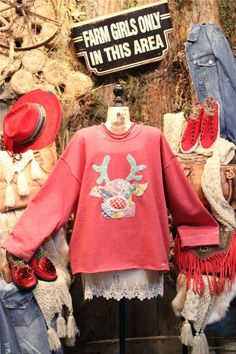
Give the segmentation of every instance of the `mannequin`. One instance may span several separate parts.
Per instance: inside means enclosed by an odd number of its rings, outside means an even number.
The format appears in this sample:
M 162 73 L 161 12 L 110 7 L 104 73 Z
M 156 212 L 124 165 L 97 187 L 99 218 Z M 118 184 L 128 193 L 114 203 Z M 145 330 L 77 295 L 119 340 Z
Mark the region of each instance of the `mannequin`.
M 119 301 L 119 354 L 126 354 L 125 329 L 125 299 L 129 299 L 137 297 L 141 300 L 148 298 L 157 297 L 157 295 L 163 295 L 163 275 L 158 271 L 139 269 L 130 269 L 128 270 L 103 272 L 92 274 L 82 274 L 82 276 L 84 287 L 84 294 L 86 299 L 91 299 L 96 296 L 102 296 L 108 299 L 113 298 Z M 123 137 L 135 128 L 135 123 L 131 123 L 129 108 L 126 106 L 122 106 L 122 98 L 124 91 L 123 87 L 120 85 L 116 85 L 113 91 L 115 96 L 114 101 L 115 105 L 108 108 L 107 117 L 106 121 L 104 125 L 108 133 L 118 138 Z
M 115 134 L 120 134 L 124 133 L 132 126 L 132 122 L 130 120 L 130 115 L 129 108 L 125 106 L 122 106 L 122 96 L 124 92 L 124 88 L 120 85 L 116 85 L 113 92 L 114 92 L 115 98 L 115 106 L 112 106 L 108 108 L 107 117 L 105 125 L 108 130 Z
M 163 295 L 163 276 L 160 272 L 151 270 L 137 269 L 136 270 L 132 269 L 127 270 L 125 269 L 121 271 L 114 269 L 113 271 L 107 272 L 101 272 L 93 274 L 83 274 L 84 286 L 84 292 L 85 298 L 91 299 L 95 296 L 102 296 L 108 299 L 110 298 L 114 298 L 119 301 L 125 298 L 130 298 L 137 297 L 141 300 L 159 295 Z M 107 118 L 104 125 L 108 133 L 118 139 L 121 139 L 131 132 L 135 130 L 135 123 L 131 123 L 129 108 L 126 106 L 122 106 L 124 90 L 121 85 L 116 85 L 113 91 L 115 96 L 114 101 L 114 106 L 108 107 Z M 119 353 L 124 353 L 124 350 Z

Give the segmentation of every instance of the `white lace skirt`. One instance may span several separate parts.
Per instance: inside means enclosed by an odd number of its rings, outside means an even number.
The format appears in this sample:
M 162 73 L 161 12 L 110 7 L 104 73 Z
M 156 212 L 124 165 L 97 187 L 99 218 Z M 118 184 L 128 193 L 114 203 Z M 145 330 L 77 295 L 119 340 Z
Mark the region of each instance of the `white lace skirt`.
M 163 296 L 164 289 L 163 282 L 164 277 L 162 272 L 152 270 L 134 269 L 129 270 L 104 272 L 89 274 L 82 274 L 84 289 L 84 295 L 85 299 L 91 299 L 95 296 L 102 296 L 107 299 L 115 299 L 119 301 L 123 298 L 131 299 L 136 298 L 140 300 L 149 299 L 156 297 L 159 295 Z

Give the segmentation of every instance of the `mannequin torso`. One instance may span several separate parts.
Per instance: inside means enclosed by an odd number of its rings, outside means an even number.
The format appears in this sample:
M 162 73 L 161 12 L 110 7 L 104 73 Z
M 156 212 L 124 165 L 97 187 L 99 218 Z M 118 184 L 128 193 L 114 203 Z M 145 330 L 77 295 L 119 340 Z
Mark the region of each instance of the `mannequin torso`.
M 122 270 L 118 270 L 94 273 L 86 273 L 82 274 L 84 290 L 84 298 L 90 300 L 96 296 L 102 296 L 108 300 L 112 298 L 119 301 L 123 298 L 131 299 L 136 297 L 141 300 L 154 298 L 159 295 L 163 296 L 164 288 L 163 282 L 164 280 L 163 273 L 159 271 L 140 269 L 126 269 Z M 133 128 L 134 124 L 131 122 L 129 108 L 125 106 L 112 106 L 108 108 L 107 117 L 105 124 L 106 129 L 113 134 L 123 136 L 127 131 L 127 133 Z

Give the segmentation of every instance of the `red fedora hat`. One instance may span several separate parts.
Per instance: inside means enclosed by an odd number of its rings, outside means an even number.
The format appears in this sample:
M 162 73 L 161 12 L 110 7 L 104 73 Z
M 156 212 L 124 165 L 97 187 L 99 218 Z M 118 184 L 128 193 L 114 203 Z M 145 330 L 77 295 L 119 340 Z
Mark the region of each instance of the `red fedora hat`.
M 52 93 L 38 89 L 36 89 L 22 96 L 13 104 L 3 121 L 3 137 L 6 150 L 16 153 L 24 152 L 30 149 L 35 150 L 41 149 L 49 145 L 54 141 L 59 129 L 61 122 L 61 107 L 58 98 Z

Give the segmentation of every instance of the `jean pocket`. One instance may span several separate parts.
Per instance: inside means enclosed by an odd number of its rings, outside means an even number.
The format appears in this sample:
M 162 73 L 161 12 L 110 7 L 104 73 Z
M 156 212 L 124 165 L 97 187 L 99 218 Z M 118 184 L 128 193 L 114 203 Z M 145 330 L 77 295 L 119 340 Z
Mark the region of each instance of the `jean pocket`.
M 9 284 L 0 292 L 3 305 L 6 309 L 8 315 L 14 326 L 29 327 L 32 322 L 41 315 L 41 313 L 31 291 L 20 292 L 13 284 Z
M 212 67 L 216 66 L 216 64 L 215 57 L 211 54 L 205 54 L 207 55 L 203 55 L 198 57 L 193 60 L 193 64 L 196 64 L 200 67 Z

